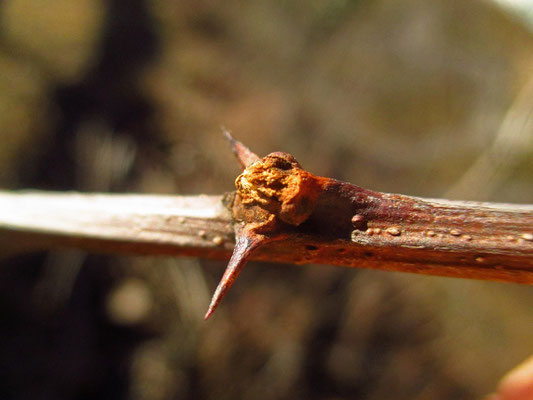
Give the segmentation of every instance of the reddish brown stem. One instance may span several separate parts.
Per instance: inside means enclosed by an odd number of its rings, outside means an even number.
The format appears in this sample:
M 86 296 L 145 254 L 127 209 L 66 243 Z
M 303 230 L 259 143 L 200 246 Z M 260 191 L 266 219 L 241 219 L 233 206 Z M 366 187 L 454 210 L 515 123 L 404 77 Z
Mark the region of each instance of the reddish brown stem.
M 215 294 L 208 317 L 227 291 L 251 254 L 265 242 L 277 238 L 278 243 L 269 252 L 279 258 L 287 257 L 286 251 L 293 253 L 298 244 L 304 245 L 296 253 L 302 256 L 296 262 L 317 262 L 338 263 L 391 270 L 406 270 L 422 273 L 531 283 L 533 279 L 533 214 L 531 206 L 511 206 L 426 199 L 376 192 L 330 178 L 317 177 L 304 170 L 291 155 L 284 153 L 273 153 L 248 165 L 236 181 L 237 192 L 232 208 L 234 218 L 244 224 L 243 231 L 237 231 L 237 244 L 229 266 Z M 280 242 L 280 238 L 289 238 L 291 243 Z
M 319 217 L 318 209 L 314 220 L 290 229 L 283 240 L 268 243 L 251 254 L 250 260 L 298 264 L 313 263 L 419 273 L 444 276 L 533 284 L 533 243 L 530 234 L 533 229 L 533 206 L 490 203 L 476 203 L 426 199 L 379 193 L 383 196 L 395 198 L 398 203 L 390 202 L 367 222 L 370 227 L 400 226 L 401 235 L 393 236 L 383 230 L 378 233 L 366 233 L 366 227 L 329 229 L 335 218 Z M 234 243 L 233 217 L 223 204 L 223 196 L 182 196 L 58 193 L 33 191 L 29 192 L 0 192 L 0 254 L 4 255 L 22 251 L 74 247 L 97 252 L 198 257 L 229 260 Z M 410 203 L 414 202 L 422 215 L 401 221 L 398 212 L 404 200 Z M 471 235 L 472 239 L 452 235 L 450 231 L 455 228 L 465 235 Z M 433 226 L 435 234 L 411 236 L 410 232 L 430 232 Z M 459 227 L 457 217 L 462 215 L 463 225 Z M 439 230 L 429 222 L 433 219 L 438 223 Z M 450 218 L 437 218 L 447 214 Z M 474 225 L 471 216 L 476 216 Z M 438 208 L 428 212 L 433 206 Z

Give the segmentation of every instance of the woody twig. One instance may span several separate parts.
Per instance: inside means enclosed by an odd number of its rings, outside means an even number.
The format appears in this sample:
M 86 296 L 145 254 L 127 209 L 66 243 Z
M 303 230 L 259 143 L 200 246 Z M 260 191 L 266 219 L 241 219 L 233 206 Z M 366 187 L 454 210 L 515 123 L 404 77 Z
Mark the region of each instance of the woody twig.
M 216 291 L 206 317 L 210 316 L 249 259 L 298 264 L 315 263 L 420 273 L 434 275 L 533 284 L 533 206 L 428 199 L 376 192 L 330 178 L 318 177 L 304 170 L 291 155 L 279 152 L 261 158 L 226 133 L 243 171 L 236 181 L 236 191 L 222 196 L 173 196 L 22 192 L 0 192 L 0 254 L 46 248 L 73 247 L 109 253 L 162 254 L 228 259 L 233 251 L 228 267 Z

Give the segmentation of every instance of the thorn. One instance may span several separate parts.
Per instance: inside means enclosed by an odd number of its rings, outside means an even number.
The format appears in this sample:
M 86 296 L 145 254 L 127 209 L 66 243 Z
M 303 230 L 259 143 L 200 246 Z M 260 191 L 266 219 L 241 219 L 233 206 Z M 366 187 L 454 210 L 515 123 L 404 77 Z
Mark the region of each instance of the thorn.
M 256 161 L 261 159 L 247 147 L 243 144 L 235 139 L 225 127 L 221 127 L 223 134 L 230 143 L 232 148 L 233 152 L 238 160 L 240 165 L 243 170 L 251 164 Z
M 241 272 L 252 252 L 265 243 L 264 236 L 256 234 L 248 230 L 244 229 L 237 233 L 237 242 L 235 246 L 234 251 L 222 278 L 213 296 L 209 307 L 204 319 L 207 320 L 212 314 L 218 305 L 235 281 L 240 272 Z

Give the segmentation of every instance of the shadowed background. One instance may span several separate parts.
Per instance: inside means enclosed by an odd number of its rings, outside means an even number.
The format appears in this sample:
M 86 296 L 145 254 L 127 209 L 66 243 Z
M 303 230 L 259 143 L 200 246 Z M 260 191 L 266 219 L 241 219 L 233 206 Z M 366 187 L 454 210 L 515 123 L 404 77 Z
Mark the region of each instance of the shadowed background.
M 376 190 L 431 197 L 533 204 L 533 33 L 525 12 L 512 12 L 490 1 L 294 0 L 278 2 L 123 0 L 5 0 L 0 3 L 0 184 L 3 189 L 37 188 L 51 190 L 193 194 L 218 194 L 231 190 L 239 169 L 218 128 L 223 124 L 260 156 L 278 150 L 289 152 L 310 172 L 343 180 Z M 393 399 L 473 399 L 493 390 L 501 375 L 533 352 L 533 290 L 524 286 L 310 265 L 302 266 L 250 263 L 209 323 L 201 320 L 225 264 L 201 259 L 114 257 L 69 250 L 0 258 L 0 398 L 5 399 Z

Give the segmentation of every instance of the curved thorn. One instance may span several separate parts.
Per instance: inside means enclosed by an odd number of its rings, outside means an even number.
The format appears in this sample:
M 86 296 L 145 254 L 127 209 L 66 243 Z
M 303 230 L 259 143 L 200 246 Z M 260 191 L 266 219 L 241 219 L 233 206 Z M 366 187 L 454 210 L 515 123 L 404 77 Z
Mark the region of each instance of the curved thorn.
M 221 127 L 223 134 L 230 143 L 232 148 L 233 152 L 238 160 L 240 165 L 243 170 L 248 166 L 254 162 L 261 159 L 247 147 L 243 144 L 235 139 L 225 127 Z
M 213 296 L 209 307 L 204 319 L 207 320 L 214 311 L 222 299 L 228 291 L 245 265 L 252 252 L 264 243 L 264 237 L 256 234 L 250 231 L 242 230 L 237 236 L 237 242 L 234 251 L 223 276 Z

